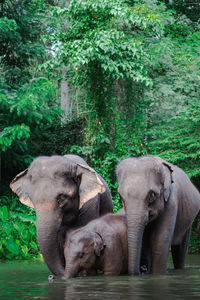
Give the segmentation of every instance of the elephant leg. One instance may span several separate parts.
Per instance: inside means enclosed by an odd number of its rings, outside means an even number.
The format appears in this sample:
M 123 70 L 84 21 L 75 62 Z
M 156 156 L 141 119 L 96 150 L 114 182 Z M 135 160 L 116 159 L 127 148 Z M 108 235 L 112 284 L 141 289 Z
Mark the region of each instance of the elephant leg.
M 191 226 L 186 232 L 183 237 L 181 244 L 177 245 L 172 245 L 171 247 L 173 262 L 175 270 L 176 269 L 183 269 L 185 264 L 185 260 L 186 256 L 187 248 L 189 242 L 191 230 Z
M 169 247 L 169 243 L 165 244 L 167 245 L 162 245 L 162 241 L 160 242 L 158 242 L 157 245 L 152 247 L 151 262 L 151 273 L 155 275 L 162 275 L 166 274 L 167 268 L 167 264 Z
M 150 272 L 151 266 L 151 255 L 149 239 L 149 230 L 146 228 L 144 232 L 142 246 L 141 256 L 140 267 L 141 272 L 146 273 L 146 272 Z

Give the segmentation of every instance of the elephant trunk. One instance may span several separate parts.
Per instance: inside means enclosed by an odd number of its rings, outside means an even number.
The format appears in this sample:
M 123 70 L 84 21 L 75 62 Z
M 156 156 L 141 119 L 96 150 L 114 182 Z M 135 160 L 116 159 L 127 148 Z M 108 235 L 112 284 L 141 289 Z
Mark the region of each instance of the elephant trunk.
M 74 265 L 67 263 L 66 264 L 64 275 L 62 278 L 64 280 L 66 280 L 72 278 L 76 276 L 78 272 L 78 268 L 73 264 Z
M 140 217 L 128 214 L 127 215 L 127 227 L 128 247 L 128 271 L 129 275 L 139 275 L 140 273 L 140 261 L 141 255 L 142 241 L 145 225 L 144 220 Z
M 37 238 L 40 250 L 47 265 L 50 270 L 54 275 L 58 276 L 62 276 L 64 273 L 64 262 L 61 257 L 61 252 L 64 250 L 60 249 L 60 244 L 58 240 L 59 230 L 61 223 L 62 219 L 59 215 L 55 215 L 55 211 L 45 210 L 46 211 L 37 210 L 37 208 L 36 207 L 37 221 Z

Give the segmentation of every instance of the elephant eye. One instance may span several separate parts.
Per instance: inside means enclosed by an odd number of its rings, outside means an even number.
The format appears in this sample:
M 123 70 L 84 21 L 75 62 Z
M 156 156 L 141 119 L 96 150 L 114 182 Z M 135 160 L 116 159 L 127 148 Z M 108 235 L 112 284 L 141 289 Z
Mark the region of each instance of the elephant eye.
M 69 198 L 67 194 L 59 194 L 57 197 L 57 201 L 59 206 L 62 207 L 65 205 L 68 200 L 68 198 Z
M 82 253 L 81 251 L 78 256 L 80 257 L 78 258 L 82 258 L 84 255 L 83 251 Z
M 153 191 L 150 191 L 148 195 L 148 203 L 150 204 L 154 202 L 157 198 L 157 194 Z

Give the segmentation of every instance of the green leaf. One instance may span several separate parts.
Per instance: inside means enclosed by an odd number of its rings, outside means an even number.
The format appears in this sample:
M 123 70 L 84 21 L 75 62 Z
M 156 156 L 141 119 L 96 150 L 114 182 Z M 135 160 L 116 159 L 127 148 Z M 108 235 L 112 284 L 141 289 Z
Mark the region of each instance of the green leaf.
M 21 249 L 24 256 L 26 258 L 28 254 L 28 247 L 26 245 L 22 245 L 24 246 L 21 246 Z
M 11 237 L 11 239 L 10 237 L 7 241 L 6 239 L 5 245 L 8 250 L 15 256 L 17 256 L 19 253 L 19 249 L 18 245 L 15 240 Z
M 4 222 L 3 225 L 4 231 L 8 237 L 9 235 L 10 237 L 12 230 L 12 224 L 11 224 L 8 222 Z
M 0 218 L 3 219 L 1 220 L 5 222 L 8 218 L 8 214 L 9 216 L 8 210 L 6 206 L 2 206 L 1 208 L 0 206 Z
M 16 230 L 17 230 L 20 235 L 23 229 L 23 226 L 18 222 L 15 221 L 13 225 Z
M 23 229 L 21 233 L 21 235 L 23 239 L 24 240 L 28 240 L 29 236 L 28 231 L 27 229 Z
M 31 240 L 30 245 L 34 250 L 38 250 L 38 248 L 37 244 L 33 241 L 32 242 Z
M 34 236 L 36 233 L 36 229 L 35 225 L 30 225 L 28 228 L 29 233 Z

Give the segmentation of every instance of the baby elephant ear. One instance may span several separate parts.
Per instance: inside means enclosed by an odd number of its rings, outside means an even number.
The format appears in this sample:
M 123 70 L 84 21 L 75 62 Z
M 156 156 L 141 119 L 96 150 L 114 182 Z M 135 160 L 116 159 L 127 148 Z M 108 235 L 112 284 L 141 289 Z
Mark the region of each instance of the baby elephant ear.
M 106 246 L 101 235 L 99 234 L 101 233 L 95 232 L 94 247 L 94 251 L 96 256 L 100 256 L 101 254 L 101 252 Z
M 10 187 L 12 191 L 18 195 L 20 202 L 29 207 L 34 208 L 33 204 L 30 199 L 29 197 L 30 185 L 29 178 L 28 180 L 27 175 L 28 169 L 25 170 L 17 175 L 12 181 L 10 184 Z
M 86 202 L 95 197 L 99 194 L 101 194 L 105 192 L 105 187 L 103 183 L 100 179 L 97 174 L 93 169 L 86 165 L 86 166 L 81 164 L 77 164 L 77 177 L 81 178 L 81 180 L 79 188 L 79 198 L 80 196 L 79 210 Z

